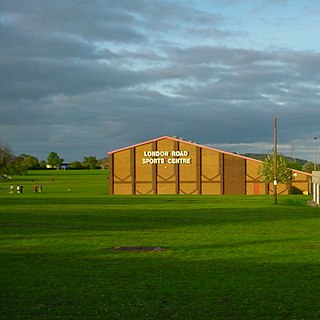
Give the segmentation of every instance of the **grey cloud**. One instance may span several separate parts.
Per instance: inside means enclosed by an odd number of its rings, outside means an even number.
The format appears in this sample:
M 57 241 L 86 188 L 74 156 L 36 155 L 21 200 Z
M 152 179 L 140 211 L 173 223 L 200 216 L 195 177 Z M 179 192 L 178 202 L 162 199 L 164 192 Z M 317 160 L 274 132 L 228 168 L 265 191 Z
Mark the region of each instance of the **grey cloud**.
M 132 42 L 133 41 L 141 41 L 146 38 L 139 31 L 135 31 L 132 26 L 136 21 L 135 17 L 122 10 L 117 4 L 119 2 L 109 1 L 60 1 L 62 0 L 44 2 L 40 0 L 38 1 L 31 1 L 23 3 L 14 1 L 5 1 L 1 4 L 3 11 L 9 14 L 13 13 L 21 17 L 15 21 L 15 26 L 23 29 L 30 33 L 35 32 L 41 34 L 55 32 L 66 33 L 79 36 L 85 39 L 90 39 L 90 41 L 100 41 L 104 40 Z
M 1 96 L 5 99 L 38 99 L 47 95 L 64 94 L 78 94 L 86 92 L 97 91 L 109 87 L 120 87 L 127 86 L 133 83 L 138 76 L 135 72 L 98 62 L 75 61 L 43 59 L 20 59 L 1 59 L 0 65 L 2 72 L 2 77 L 6 79 L 0 89 Z
M 238 35 L 222 27 L 225 17 L 198 9 L 182 2 L 162 1 L 41 1 L 31 0 L 21 5 L 20 0 L 1 1 L 0 26 L 0 97 L 0 133 L 13 148 L 22 152 L 40 154 L 42 158 L 52 150 L 57 151 L 67 160 L 73 160 L 90 153 L 102 157 L 107 151 L 163 135 L 176 135 L 205 144 L 238 144 L 258 142 L 263 145 L 272 140 L 272 122 L 275 115 L 279 118 L 281 137 L 283 144 L 308 138 L 317 132 L 319 115 L 318 106 L 320 92 L 319 81 L 319 53 L 290 50 L 267 50 L 238 48 L 216 43 L 212 39 L 229 39 Z M 201 42 L 209 41 L 205 45 L 193 44 L 194 39 Z

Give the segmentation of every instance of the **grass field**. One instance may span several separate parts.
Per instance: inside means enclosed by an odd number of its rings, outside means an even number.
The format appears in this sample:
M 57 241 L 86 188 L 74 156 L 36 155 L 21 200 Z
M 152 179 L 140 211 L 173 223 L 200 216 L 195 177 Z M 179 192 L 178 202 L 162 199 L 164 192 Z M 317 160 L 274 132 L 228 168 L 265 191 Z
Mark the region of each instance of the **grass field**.
M 320 210 L 306 205 L 309 196 L 280 196 L 278 206 L 274 206 L 272 196 L 107 196 L 106 171 L 92 171 L 34 171 L 24 178 L 13 177 L 13 184 L 22 183 L 24 187 L 24 194 L 8 194 L 9 181 L 0 181 L 0 219 L 1 233 L 0 252 L 1 274 L 0 319 L 194 319 L 320 319 Z M 155 246 L 164 249 L 150 252 L 120 251 L 112 249 L 120 246 Z M 40 183 L 44 185 L 43 193 L 33 193 L 32 186 Z

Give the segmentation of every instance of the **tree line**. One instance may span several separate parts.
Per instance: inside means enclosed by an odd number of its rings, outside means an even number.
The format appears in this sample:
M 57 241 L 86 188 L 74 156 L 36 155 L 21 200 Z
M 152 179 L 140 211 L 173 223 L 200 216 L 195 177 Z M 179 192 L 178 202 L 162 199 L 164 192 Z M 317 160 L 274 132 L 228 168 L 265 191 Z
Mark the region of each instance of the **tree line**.
M 54 169 L 60 169 L 64 163 L 64 159 L 59 156 L 56 152 L 50 152 L 46 160 L 39 161 L 38 158 L 32 155 L 24 154 L 20 154 L 19 156 L 15 156 L 11 150 L 10 146 L 0 143 L 0 174 L 18 174 L 22 175 L 27 173 L 28 170 L 53 168 Z M 313 162 L 306 162 L 303 164 L 293 162 L 283 155 L 279 155 L 278 164 L 282 164 L 278 172 L 284 172 L 288 175 L 287 170 L 291 171 L 287 168 L 299 170 L 310 173 L 316 168 L 316 170 L 320 170 L 320 165 L 315 166 Z M 87 169 L 108 168 L 108 158 L 98 159 L 93 156 L 88 156 L 83 158 L 83 161 L 74 161 L 66 165 L 72 169 Z M 273 158 L 272 154 L 267 154 L 262 160 L 263 164 L 261 170 L 262 175 L 266 177 L 266 181 L 270 178 L 273 166 L 272 160 Z
M 63 164 L 64 166 L 64 159 L 59 156 L 56 152 L 50 152 L 48 155 L 46 160 L 40 160 L 36 157 L 32 155 L 25 154 L 21 154 L 18 156 L 14 155 L 10 147 L 10 146 L 0 143 L 0 175 L 11 174 L 23 175 L 27 174 L 28 170 L 43 169 L 60 169 Z M 74 161 L 65 165 L 71 169 L 91 169 L 108 168 L 108 158 L 98 159 L 93 156 L 88 156 L 83 158 L 83 161 Z

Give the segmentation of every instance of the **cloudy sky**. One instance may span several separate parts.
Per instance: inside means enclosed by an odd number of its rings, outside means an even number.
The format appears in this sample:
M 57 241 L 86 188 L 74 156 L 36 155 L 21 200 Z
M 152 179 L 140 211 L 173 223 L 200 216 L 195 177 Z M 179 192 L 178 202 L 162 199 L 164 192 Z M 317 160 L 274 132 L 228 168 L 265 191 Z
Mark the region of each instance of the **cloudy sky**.
M 107 152 L 165 135 L 173 135 L 230 152 L 267 152 L 272 149 L 274 116 L 278 119 L 279 152 L 299 158 L 314 160 L 314 136 L 320 136 L 320 1 L 309 0 L 105 0 L 0 0 L 0 142 L 9 145 L 15 154 L 26 153 L 45 159 L 52 150 L 67 161 L 82 160 L 84 156 L 104 157 Z

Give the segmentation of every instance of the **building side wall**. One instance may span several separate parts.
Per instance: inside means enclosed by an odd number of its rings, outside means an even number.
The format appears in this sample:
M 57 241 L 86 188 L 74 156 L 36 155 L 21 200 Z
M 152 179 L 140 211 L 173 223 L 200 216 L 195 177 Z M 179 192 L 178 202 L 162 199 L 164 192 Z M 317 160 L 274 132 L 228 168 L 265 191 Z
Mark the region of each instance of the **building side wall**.
M 222 181 L 221 176 L 222 178 L 221 161 L 221 153 L 213 150 L 202 148 L 201 171 L 201 186 L 202 194 L 207 194 L 218 195 L 222 194 Z
M 246 194 L 251 195 L 255 195 L 268 194 L 268 186 L 263 182 L 263 178 L 259 173 L 259 169 L 261 165 L 260 163 L 252 160 L 252 161 L 248 159 L 247 161 L 246 159 Z
M 298 188 L 304 192 L 309 193 L 310 191 L 310 177 L 304 174 L 299 172 L 295 172 L 294 174 L 294 178 L 292 184 L 292 186 L 294 186 Z M 278 184 L 277 189 L 277 193 L 281 195 L 288 195 L 289 193 L 290 185 Z M 269 194 L 273 194 L 274 190 L 274 186 L 270 182 L 269 187 Z
M 178 194 L 239 195 L 243 194 L 252 195 L 273 194 L 273 185 L 264 183 L 262 178 L 259 174 L 260 163 L 256 161 L 185 142 L 167 138 L 163 138 L 121 150 L 110 155 L 110 166 L 109 189 L 110 194 Z M 304 191 L 310 191 L 310 177 L 297 171 L 292 185 Z M 288 194 L 289 186 L 278 184 L 278 194 Z M 149 155 L 155 151 L 162 152 L 159 156 Z M 174 151 L 182 151 L 184 155 L 175 155 Z M 189 160 L 184 163 L 178 163 L 179 159 Z
M 156 166 L 157 170 L 156 178 L 155 182 L 157 187 L 157 194 L 177 194 L 178 182 L 178 177 L 177 166 L 175 165 L 162 164 L 158 164 L 154 166 Z M 165 139 L 157 141 L 154 150 L 162 151 L 166 151 L 173 150 L 177 147 L 177 142 L 173 140 Z M 170 156 L 164 156 L 163 159 L 167 162 Z
M 142 145 L 135 148 L 135 194 L 156 194 L 156 190 L 154 186 L 153 182 L 155 178 L 154 166 L 151 164 L 141 164 L 141 160 L 144 156 L 144 152 L 151 151 L 153 148 L 153 143 L 149 143 Z
M 133 194 L 132 189 L 133 179 L 131 169 L 131 149 L 126 149 L 128 150 L 121 151 L 117 153 L 113 154 L 113 190 L 114 194 Z
M 198 147 L 196 146 L 184 143 L 179 143 L 179 150 L 188 152 L 188 156 L 191 160 L 191 164 L 179 164 L 179 194 L 200 194 L 201 192 L 198 182 L 200 178 L 199 170 L 201 165 L 200 161 L 200 157 L 197 155 L 200 151 Z
M 305 174 L 298 172 L 297 173 L 296 171 L 294 180 L 292 184 L 292 185 L 298 188 L 304 192 L 309 192 L 311 188 L 310 184 L 311 182 L 310 177 L 305 175 Z
M 246 194 L 246 185 L 245 181 L 246 173 L 246 166 L 245 159 L 236 157 L 231 155 L 225 154 L 223 163 L 224 165 L 224 194 L 229 195 L 236 195 Z

